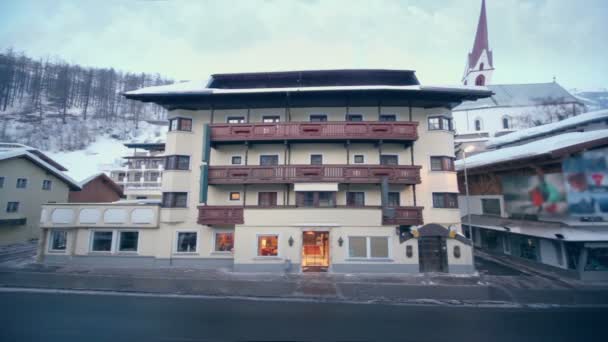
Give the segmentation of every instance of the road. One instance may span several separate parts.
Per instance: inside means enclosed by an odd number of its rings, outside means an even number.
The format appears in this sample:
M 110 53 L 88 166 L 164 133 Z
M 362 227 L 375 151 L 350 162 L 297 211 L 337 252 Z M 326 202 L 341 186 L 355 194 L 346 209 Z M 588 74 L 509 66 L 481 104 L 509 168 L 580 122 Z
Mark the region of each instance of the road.
M 440 306 L 410 306 L 238 300 L 115 295 L 109 294 L 35 293 L 1 291 L 0 341 L 197 341 L 220 340 L 313 340 L 440 341 L 606 341 L 605 319 L 608 310 L 599 308 L 551 308 L 534 309 L 526 308 L 487 308 Z

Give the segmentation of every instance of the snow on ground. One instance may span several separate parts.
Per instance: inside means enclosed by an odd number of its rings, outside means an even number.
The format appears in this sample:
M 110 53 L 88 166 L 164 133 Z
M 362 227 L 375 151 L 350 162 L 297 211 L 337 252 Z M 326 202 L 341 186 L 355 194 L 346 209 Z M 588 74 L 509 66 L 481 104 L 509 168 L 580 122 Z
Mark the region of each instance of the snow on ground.
M 133 154 L 132 150 L 124 146 L 124 143 L 133 141 L 142 142 L 165 142 L 167 126 L 151 124 L 142 121 L 139 129 L 133 132 L 130 140 L 119 140 L 110 136 L 106 135 L 99 136 L 96 141 L 83 150 L 72 151 L 68 152 L 61 152 L 43 151 L 50 157 L 68 169 L 67 174 L 76 180 L 81 181 L 101 171 L 101 165 L 116 164 L 120 163 L 122 157 Z

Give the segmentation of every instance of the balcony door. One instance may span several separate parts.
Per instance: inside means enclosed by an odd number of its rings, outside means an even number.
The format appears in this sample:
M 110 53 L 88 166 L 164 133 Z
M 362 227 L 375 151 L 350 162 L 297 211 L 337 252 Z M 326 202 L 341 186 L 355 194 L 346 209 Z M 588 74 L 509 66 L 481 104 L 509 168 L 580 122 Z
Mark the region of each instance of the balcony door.
M 302 258 L 302 272 L 327 272 L 329 265 L 329 232 L 309 231 L 303 231 Z

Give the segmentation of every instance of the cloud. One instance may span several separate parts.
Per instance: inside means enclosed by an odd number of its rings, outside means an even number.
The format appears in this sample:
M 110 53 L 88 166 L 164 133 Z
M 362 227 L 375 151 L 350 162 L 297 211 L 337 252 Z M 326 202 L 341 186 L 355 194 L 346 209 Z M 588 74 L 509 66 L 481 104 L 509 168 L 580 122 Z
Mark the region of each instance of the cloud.
M 202 78 L 213 72 L 335 68 L 391 68 L 414 69 L 424 83 L 458 83 L 464 66 L 465 57 L 472 45 L 480 4 L 480 0 L 406 1 L 379 0 L 283 1 L 276 0 L 234 1 L 184 1 L 110 1 L 106 2 L 70 1 L 23 1 L 18 4 L 0 5 L 0 41 L 0 49 L 10 46 L 35 56 L 58 55 L 71 62 L 138 72 L 157 72 L 176 79 Z M 578 2 L 566 0 L 503 0 L 488 2 L 490 41 L 495 57 L 495 83 L 547 82 L 555 75 L 567 87 L 607 86 L 608 65 L 605 61 L 608 47 L 604 34 L 608 31 L 608 1 L 586 0 L 584 7 Z

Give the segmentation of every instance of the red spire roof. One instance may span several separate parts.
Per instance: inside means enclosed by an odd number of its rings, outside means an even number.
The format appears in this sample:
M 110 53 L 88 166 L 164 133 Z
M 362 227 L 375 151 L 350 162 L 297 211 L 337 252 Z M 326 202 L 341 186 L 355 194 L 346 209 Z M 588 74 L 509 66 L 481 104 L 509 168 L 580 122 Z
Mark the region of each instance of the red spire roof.
M 488 54 L 489 67 L 493 67 L 493 62 L 492 53 L 489 48 L 488 32 L 486 11 L 485 0 L 482 0 L 482 5 L 476 34 L 473 49 L 469 56 L 469 68 L 474 67 L 476 63 L 482 54 L 483 50 L 487 50 Z

